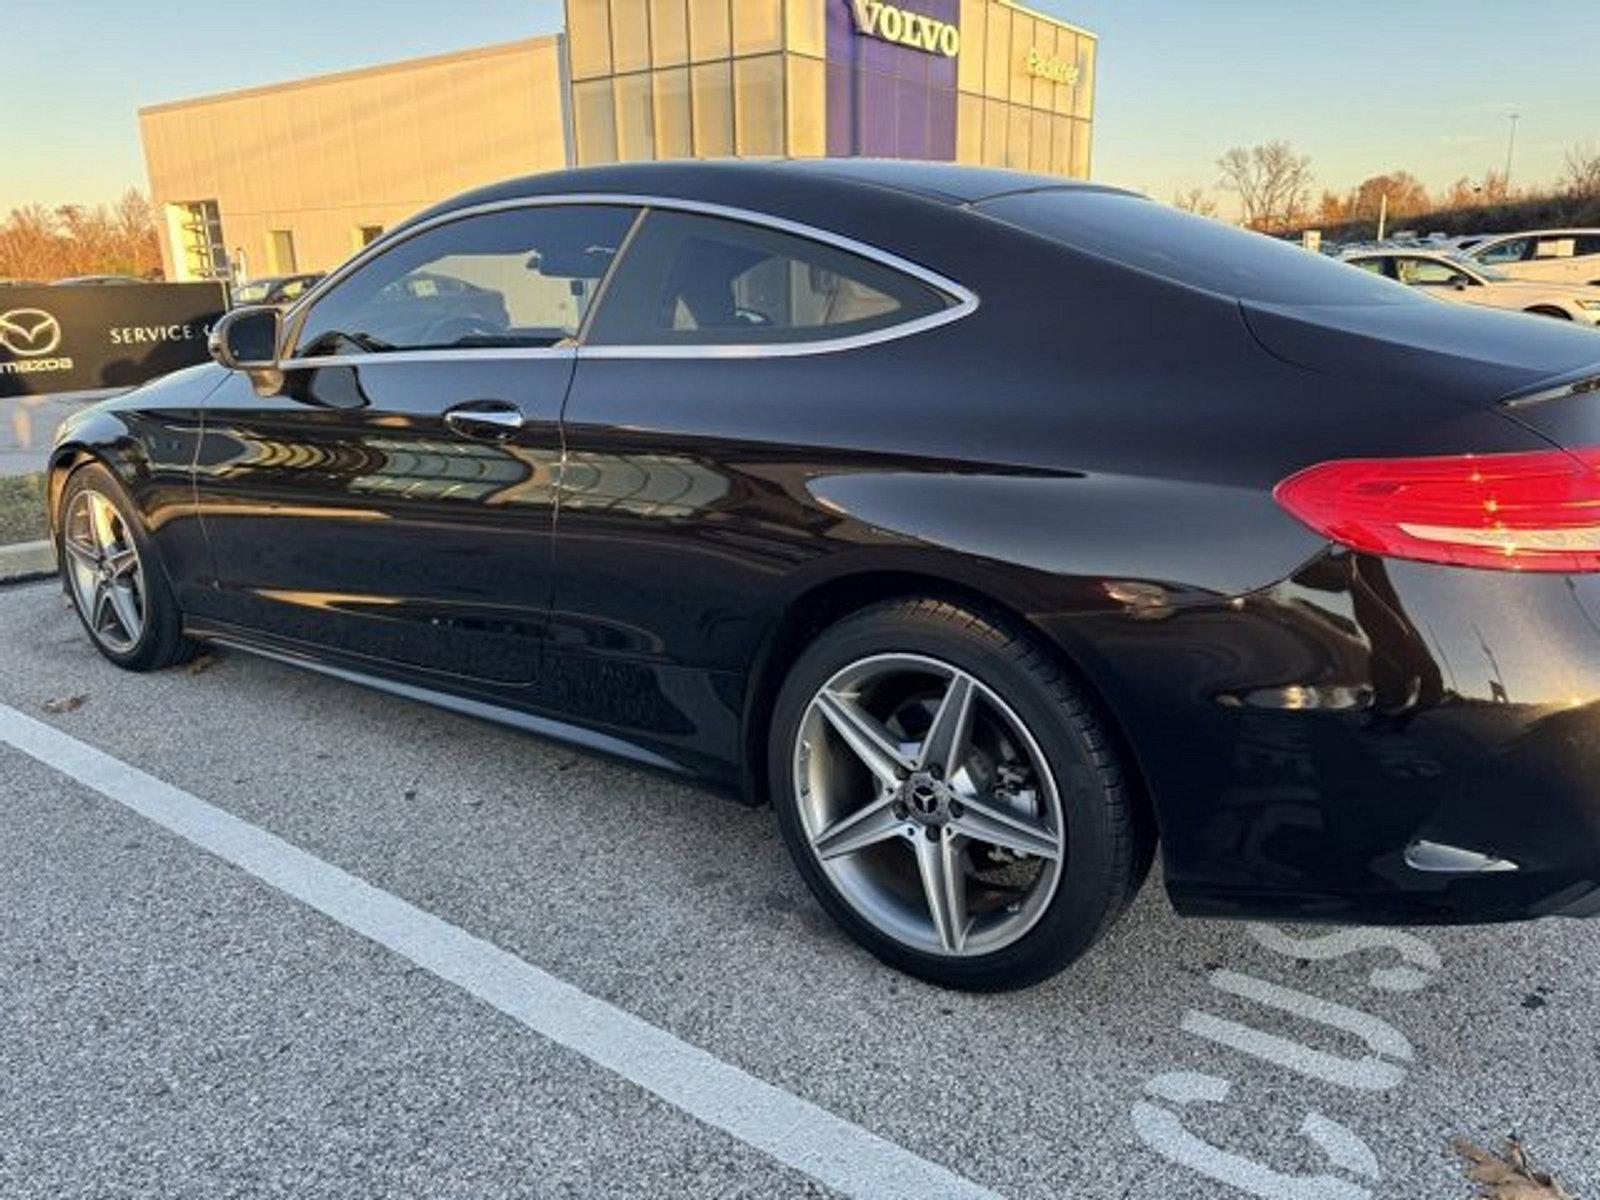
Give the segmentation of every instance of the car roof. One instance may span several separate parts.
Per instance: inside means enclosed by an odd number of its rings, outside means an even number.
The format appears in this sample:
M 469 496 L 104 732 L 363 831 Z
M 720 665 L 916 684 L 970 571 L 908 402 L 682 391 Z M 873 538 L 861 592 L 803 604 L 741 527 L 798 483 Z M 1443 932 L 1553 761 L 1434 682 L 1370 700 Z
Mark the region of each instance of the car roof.
M 1590 227 L 1566 228 L 1530 229 L 1500 234 L 1482 235 L 1483 240 L 1501 240 L 1525 237 L 1559 237 L 1571 235 L 1600 235 L 1600 228 Z
M 568 169 L 515 178 L 470 191 L 437 204 L 414 219 L 421 220 L 469 207 L 561 194 L 646 195 L 714 202 L 733 196 L 746 196 L 763 185 L 781 191 L 785 178 L 793 182 L 796 174 L 838 192 L 841 198 L 863 189 L 895 191 L 924 200 L 951 205 L 968 205 L 1009 193 L 1039 190 L 1117 191 L 1121 190 L 1056 176 L 994 168 L 919 161 L 851 158 L 847 159 L 689 160 L 613 164 Z

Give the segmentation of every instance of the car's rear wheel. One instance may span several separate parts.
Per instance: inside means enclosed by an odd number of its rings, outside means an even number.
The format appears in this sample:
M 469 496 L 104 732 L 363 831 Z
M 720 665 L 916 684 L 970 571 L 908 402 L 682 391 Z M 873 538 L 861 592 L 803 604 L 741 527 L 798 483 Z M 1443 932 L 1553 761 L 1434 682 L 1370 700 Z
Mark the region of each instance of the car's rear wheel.
M 960 607 L 934 600 L 905 600 L 864 610 L 826 630 L 795 663 L 776 704 L 768 767 L 783 834 L 800 871 L 825 908 L 856 939 L 889 964 L 944 986 L 983 990 L 1022 986 L 1056 973 L 1091 947 L 1132 898 L 1151 860 L 1148 836 L 1133 812 L 1120 763 L 1092 707 L 1058 664 L 1018 630 Z
M 198 647 L 182 636 L 180 612 L 135 509 L 112 474 L 98 463 L 80 467 L 67 480 L 60 503 L 58 558 L 65 587 L 92 642 L 105 657 L 123 668 L 144 671 L 159 669 L 191 658 Z

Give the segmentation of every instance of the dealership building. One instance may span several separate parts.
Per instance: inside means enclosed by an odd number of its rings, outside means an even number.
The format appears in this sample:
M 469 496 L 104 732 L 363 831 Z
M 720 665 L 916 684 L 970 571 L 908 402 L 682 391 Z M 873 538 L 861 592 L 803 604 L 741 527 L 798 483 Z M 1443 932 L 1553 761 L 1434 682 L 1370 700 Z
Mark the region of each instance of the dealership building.
M 1090 174 L 1096 49 L 1094 34 L 1004 0 L 566 0 L 564 31 L 526 40 L 151 106 L 139 112 L 152 198 L 165 219 L 164 258 L 169 280 L 222 277 L 233 263 L 247 277 L 327 270 L 401 219 L 449 195 L 494 180 L 572 165 L 689 157 L 865 155 L 989 164 L 1082 178 Z

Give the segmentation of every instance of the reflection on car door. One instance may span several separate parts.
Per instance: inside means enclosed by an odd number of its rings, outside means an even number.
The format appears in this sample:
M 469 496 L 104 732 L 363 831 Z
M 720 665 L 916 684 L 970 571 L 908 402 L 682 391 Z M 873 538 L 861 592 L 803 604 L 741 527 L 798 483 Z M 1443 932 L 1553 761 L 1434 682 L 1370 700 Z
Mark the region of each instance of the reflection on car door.
M 738 759 L 740 692 L 779 597 L 845 519 L 816 504 L 807 487 L 814 478 L 860 460 L 849 444 L 863 425 L 847 418 L 866 395 L 890 405 L 924 385 L 910 340 L 884 341 L 894 330 L 954 313 L 956 300 L 926 282 L 836 247 L 734 220 L 654 209 L 646 216 L 610 284 L 584 344 L 563 424 L 568 456 L 560 490 L 551 655 L 545 674 L 552 705 L 580 720 L 683 752 L 718 749 L 703 765 L 714 774 Z M 836 344 L 838 352 L 788 355 L 799 344 Z
M 568 345 L 636 213 L 622 207 L 539 206 L 454 220 L 391 245 L 341 279 L 290 324 L 283 388 L 263 399 L 240 376 L 212 398 L 196 472 L 197 499 L 213 555 L 216 584 L 205 615 L 252 633 L 336 652 L 375 666 L 439 673 L 492 685 L 523 687 L 538 679 L 549 604 L 554 485 L 561 456 L 559 420 L 574 364 Z

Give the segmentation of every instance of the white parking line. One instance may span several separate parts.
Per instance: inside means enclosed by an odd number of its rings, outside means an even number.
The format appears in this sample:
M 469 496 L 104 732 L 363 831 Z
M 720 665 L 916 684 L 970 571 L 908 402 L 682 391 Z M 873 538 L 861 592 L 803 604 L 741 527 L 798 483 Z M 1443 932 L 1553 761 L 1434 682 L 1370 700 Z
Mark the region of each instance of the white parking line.
M 473 995 L 533 1031 L 650 1092 L 675 1107 L 845 1195 L 880 1200 L 997 1200 L 995 1194 L 811 1103 L 775 1087 L 306 852 L 261 829 L 10 707 L 0 704 L 0 741 L 120 804 Z

